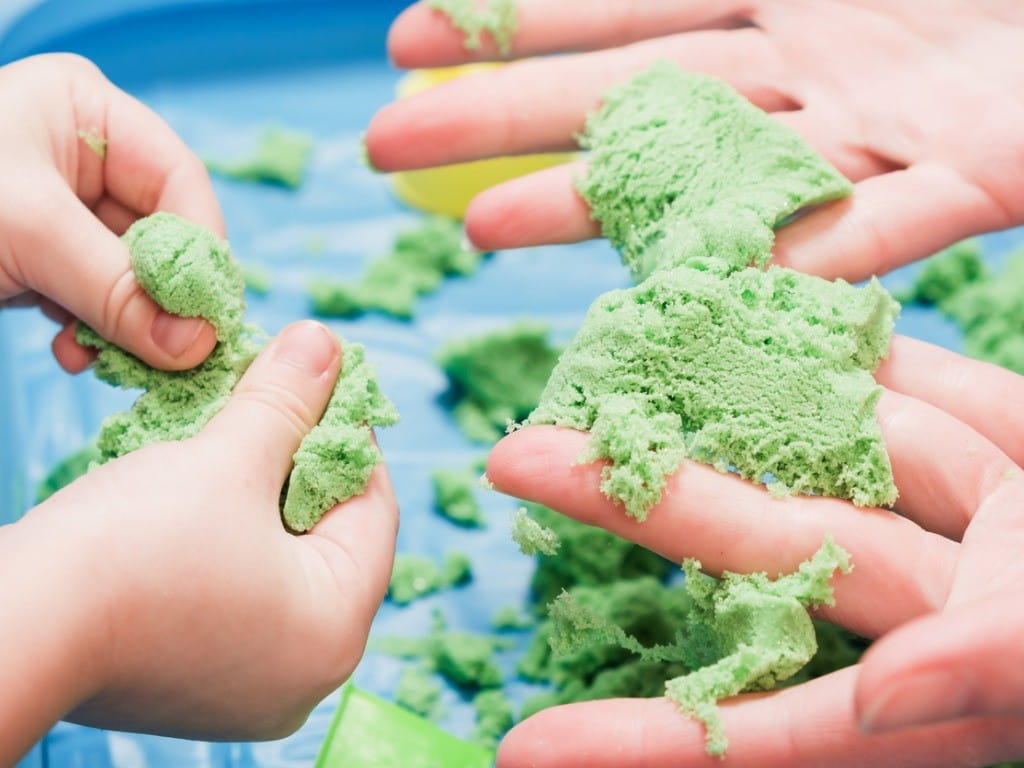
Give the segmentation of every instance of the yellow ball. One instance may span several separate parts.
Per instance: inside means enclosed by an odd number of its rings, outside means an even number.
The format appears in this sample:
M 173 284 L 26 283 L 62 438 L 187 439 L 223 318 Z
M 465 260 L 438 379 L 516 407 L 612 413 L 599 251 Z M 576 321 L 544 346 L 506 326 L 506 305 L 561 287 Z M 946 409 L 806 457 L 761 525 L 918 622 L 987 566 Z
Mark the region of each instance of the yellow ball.
M 473 197 L 487 188 L 523 175 L 567 162 L 572 158 L 572 154 L 540 154 L 496 158 L 392 174 L 393 190 L 408 205 L 428 212 L 442 214 L 461 219 Z M 398 98 L 404 98 L 419 93 L 446 81 L 471 73 L 496 68 L 503 65 L 496 63 L 480 63 L 453 67 L 412 71 L 400 80 L 397 90 Z

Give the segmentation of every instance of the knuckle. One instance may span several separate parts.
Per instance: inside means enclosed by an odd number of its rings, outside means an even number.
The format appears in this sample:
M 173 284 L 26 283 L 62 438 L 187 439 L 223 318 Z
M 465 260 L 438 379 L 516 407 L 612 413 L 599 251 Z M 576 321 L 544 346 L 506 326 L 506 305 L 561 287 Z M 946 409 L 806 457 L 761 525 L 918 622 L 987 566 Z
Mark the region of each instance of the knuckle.
M 297 436 L 304 436 L 315 422 L 314 414 L 309 406 L 299 394 L 278 382 L 264 382 L 257 385 L 244 386 L 235 392 L 235 397 L 250 405 L 257 410 L 266 413 L 268 417 L 282 423 Z
M 148 296 L 138 282 L 130 266 L 126 266 L 124 271 L 116 276 L 105 293 L 99 316 L 104 334 L 109 338 L 116 341 L 125 337 L 124 328 L 129 312 L 129 308 L 137 302 L 148 300 Z

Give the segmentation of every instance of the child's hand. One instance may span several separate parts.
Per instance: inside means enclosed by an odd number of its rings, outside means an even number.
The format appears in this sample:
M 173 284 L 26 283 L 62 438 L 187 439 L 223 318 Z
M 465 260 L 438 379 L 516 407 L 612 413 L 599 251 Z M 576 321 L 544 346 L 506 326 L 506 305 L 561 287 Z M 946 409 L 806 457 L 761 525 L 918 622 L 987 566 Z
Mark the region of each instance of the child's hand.
M 47 315 L 63 326 L 52 347 L 62 367 L 76 373 L 89 364 L 92 354 L 74 342 L 74 318 L 81 319 L 106 338 L 158 368 L 176 370 L 191 368 L 206 358 L 216 342 L 212 327 L 202 319 L 182 319 L 163 312 L 139 287 L 130 268 L 127 248 L 117 237 L 137 218 L 161 209 L 180 214 L 223 235 L 224 225 L 204 165 L 156 114 L 111 84 L 88 60 L 64 54 L 34 57 L 0 68 L 0 164 L 5 169 L 0 177 L 0 305 L 38 304 Z M 106 141 L 105 159 L 83 139 Z
M 740 478 L 689 462 L 668 482 L 665 498 L 643 524 L 632 519 L 599 492 L 600 464 L 573 465 L 588 438 L 579 432 L 551 427 L 531 427 L 509 436 L 493 450 L 486 473 L 500 491 L 538 502 L 642 544 L 677 562 L 695 556 L 710 570 L 789 572 L 816 551 L 828 533 L 852 555 L 853 573 L 835 578 L 836 607 L 821 609 L 822 616 L 877 641 L 860 665 L 777 693 L 742 695 L 724 704 L 723 716 L 730 743 L 726 763 L 741 768 L 973 766 L 1020 758 L 1024 751 L 1024 476 L 1024 377 L 905 338 L 896 338 L 891 357 L 875 376 L 886 389 L 878 411 L 900 493 L 898 512 L 857 508 L 845 501 L 805 496 L 779 500 Z M 615 768 L 717 766 L 721 761 L 705 754 L 703 727 L 682 715 L 665 699 L 596 701 L 549 709 L 525 721 L 508 734 L 498 757 L 499 768 Z
M 322 325 L 307 321 L 289 327 L 264 351 L 245 375 L 226 408 L 193 440 L 151 446 L 98 468 L 0 532 L 0 616 L 4 616 L 0 646 L 0 765 L 8 765 L 59 717 L 108 728 L 148 731 L 179 736 L 235 740 L 281 737 L 296 729 L 315 705 L 349 676 L 362 654 L 370 623 L 385 593 L 391 569 L 398 510 L 384 466 L 375 469 L 367 492 L 330 512 L 307 536 L 286 533 L 279 515 L 279 496 L 299 442 L 321 417 L 343 361 L 335 339 Z
M 794 128 L 858 185 L 852 198 L 826 207 L 780 231 L 775 249 L 778 263 L 823 276 L 854 280 L 885 272 L 967 236 L 1024 223 L 1024 195 L 1020 195 L 1020 170 L 1024 165 L 1024 70 L 1019 53 L 1024 33 L 1024 6 L 1014 0 L 924 3 L 917 0 L 589 0 L 519 0 L 520 28 L 513 41 L 512 58 L 586 49 L 596 52 L 527 61 L 448 83 L 386 107 L 374 118 L 366 138 L 370 158 L 377 169 L 391 171 L 465 161 L 489 156 L 572 149 L 585 118 L 608 88 L 664 59 L 723 79 L 760 107 Z M 481 194 L 467 210 L 466 230 L 478 247 L 491 249 L 580 240 L 600 234 L 571 181 L 582 167 L 562 166 L 512 181 Z M 402 67 L 429 67 L 499 57 L 488 35 L 477 54 L 464 52 L 462 35 L 439 13 L 418 2 L 395 21 L 388 43 L 393 60 Z

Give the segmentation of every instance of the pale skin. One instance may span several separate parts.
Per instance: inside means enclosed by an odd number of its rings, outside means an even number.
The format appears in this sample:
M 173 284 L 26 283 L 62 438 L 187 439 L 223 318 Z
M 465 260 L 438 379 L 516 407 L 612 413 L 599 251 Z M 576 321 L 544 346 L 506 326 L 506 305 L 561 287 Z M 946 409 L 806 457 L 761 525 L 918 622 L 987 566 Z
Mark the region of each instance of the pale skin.
M 878 413 L 900 491 L 899 515 L 820 498 L 773 499 L 751 483 L 685 462 L 646 523 L 635 523 L 599 493 L 599 466 L 573 466 L 587 436 L 551 426 L 524 429 L 500 442 L 489 459 L 488 476 L 500 491 L 541 502 L 590 524 L 600 525 L 674 559 L 697 556 L 709 570 L 789 572 L 830 534 L 853 555 L 854 573 L 834 578 L 837 605 L 821 615 L 877 641 L 858 666 L 779 693 L 741 696 L 723 704 L 731 746 L 723 764 L 746 767 L 981 766 L 1024 755 L 1024 613 L 1020 583 L 1024 570 L 1024 378 L 907 338 L 898 337 L 876 377 L 885 390 Z M 374 167 L 390 171 L 517 153 L 568 150 L 603 91 L 664 58 L 723 79 L 772 116 L 794 128 L 857 184 L 853 197 L 811 213 L 778 233 L 774 262 L 825 277 L 857 280 L 893 269 L 967 236 L 1024 223 L 1019 171 L 1024 165 L 1024 7 L 1009 0 L 915 2 L 910 0 L 519 0 L 521 26 L 510 59 L 573 51 L 555 59 L 525 61 L 456 81 L 384 108 L 371 123 L 366 143 Z M 614 700 L 564 706 L 542 712 L 513 729 L 500 747 L 498 768 L 643 768 L 723 765 L 703 752 L 703 731 L 664 700 Z M 466 215 L 467 234 L 482 249 L 584 240 L 600 235 L 572 181 L 583 161 L 505 183 L 478 196 Z M 438 66 L 499 57 L 490 42 L 474 55 L 462 50 L 461 35 L 424 4 L 415 4 L 395 22 L 388 41 L 392 59 L 402 67 Z
M 196 738 L 240 740 L 279 738 L 296 730 L 316 704 L 348 678 L 362 654 L 371 621 L 385 593 L 392 563 L 399 513 L 385 467 L 375 468 L 366 493 L 332 510 L 305 536 L 292 536 L 281 525 L 278 497 L 300 441 L 319 420 L 344 362 L 335 337 L 320 324 L 304 320 L 285 329 L 255 360 L 224 410 L 193 439 L 146 448 L 93 471 L 10 525 L 0 527 L 0 581 L 13 587 L 0 590 L 0 766 L 13 765 L 59 718 L 96 726 Z M 6 173 L 0 181 L 0 296 L 17 303 L 36 303 L 68 329 L 74 316 L 87 320 L 106 336 L 162 368 L 185 368 L 200 362 L 215 343 L 209 325 L 168 316 L 160 333 L 150 331 L 160 310 L 137 288 L 117 233 L 141 214 L 168 209 L 222 232 L 220 212 L 202 165 L 154 114 L 110 85 L 93 66 L 72 56 L 36 58 L 0 69 L 2 113 L 19 117 L 0 126 Z M 64 329 L 56 338 L 54 352 L 65 369 L 80 370 L 91 358 Z M 111 142 L 105 164 L 78 139 L 76 131 L 98 126 Z M 159 343 L 167 339 L 188 341 L 173 355 Z

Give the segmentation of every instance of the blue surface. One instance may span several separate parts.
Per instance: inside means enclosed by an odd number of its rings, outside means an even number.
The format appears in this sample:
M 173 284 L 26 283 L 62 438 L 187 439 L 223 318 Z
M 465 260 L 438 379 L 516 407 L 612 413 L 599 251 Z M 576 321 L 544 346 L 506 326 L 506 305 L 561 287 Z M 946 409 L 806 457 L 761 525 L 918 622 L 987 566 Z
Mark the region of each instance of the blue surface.
M 389 100 L 397 76 L 382 56 L 386 25 L 403 3 L 315 2 L 311 0 L 97 0 L 42 3 L 0 39 L 0 62 L 43 50 L 73 50 L 94 58 L 113 80 L 153 106 L 200 154 L 232 154 L 255 139 L 261 128 L 272 121 L 308 131 L 318 139 L 309 181 L 296 193 L 217 180 L 235 252 L 243 260 L 268 266 L 275 278 L 274 290 L 267 298 L 251 300 L 249 318 L 272 331 L 308 313 L 304 285 L 313 274 L 354 275 L 372 254 L 386 249 L 398 228 L 416 218 L 395 204 L 384 181 L 360 165 L 357 138 L 375 109 Z M 503 325 L 520 316 L 543 317 L 565 339 L 574 332 L 591 300 L 602 291 L 627 284 L 625 272 L 605 243 L 498 253 L 474 278 L 450 281 L 423 302 L 414 325 L 379 317 L 334 324 L 347 338 L 364 342 L 386 390 L 402 411 L 403 423 L 380 434 L 402 507 L 399 550 L 441 556 L 449 547 L 469 551 L 479 569 L 471 586 L 398 609 L 386 604 L 373 627 L 376 636 L 427 632 L 433 607 L 442 606 L 451 626 L 484 632 L 495 606 L 523 599 L 532 565 L 508 540 L 506 520 L 515 505 L 493 494 L 482 496 L 493 524 L 484 531 L 459 530 L 432 514 L 428 473 L 433 467 L 465 467 L 484 452 L 463 439 L 438 401 L 446 382 L 430 357 L 443 340 Z M 22 515 L 31 490 L 52 464 L 91 437 L 105 413 L 128 406 L 133 397 L 83 377 L 63 376 L 48 353 L 53 328 L 33 312 L 0 313 L 0 428 L 9 438 L 0 445 L 0 523 Z M 327 728 L 336 696 L 325 701 L 297 735 L 279 742 L 251 745 L 213 745 L 106 732 L 60 724 L 23 766 L 149 768 L 276 767 L 311 765 Z M 957 348 L 956 329 L 932 312 L 909 308 L 899 322 L 899 331 Z M 366 689 L 388 696 L 393 691 L 401 663 L 370 654 L 354 677 Z M 450 690 L 445 693 L 451 731 L 464 735 L 470 730 L 471 708 Z M 1020 231 L 991 236 L 986 243 L 994 254 L 1022 241 Z M 531 687 L 514 681 L 509 688 L 514 700 L 521 700 Z M 325 243 L 322 256 L 308 252 L 312 238 Z M 891 286 L 907 282 L 906 273 L 886 279 Z M 515 652 L 503 657 L 510 678 Z

